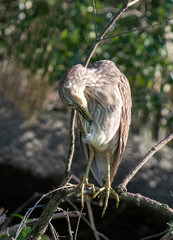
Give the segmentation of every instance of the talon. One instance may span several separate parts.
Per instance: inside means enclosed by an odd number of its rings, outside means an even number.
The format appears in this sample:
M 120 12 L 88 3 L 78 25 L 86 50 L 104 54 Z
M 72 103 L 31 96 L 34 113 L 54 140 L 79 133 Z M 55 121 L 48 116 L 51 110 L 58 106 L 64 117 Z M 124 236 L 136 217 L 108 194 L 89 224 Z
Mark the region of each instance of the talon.
M 103 191 L 105 190 L 105 187 L 100 188 L 97 192 L 96 192 L 92 198 L 94 199 L 95 198 Z
M 76 188 L 76 190 L 79 189 L 81 189 L 81 194 L 80 192 L 81 200 L 81 204 L 83 208 L 84 204 L 84 191 L 85 187 L 87 187 L 91 188 L 92 192 L 92 194 L 93 196 L 95 192 L 95 188 L 94 184 L 89 184 L 88 181 L 88 177 L 87 179 L 85 175 L 84 175 L 81 181 Z
M 113 187 L 109 187 L 105 186 L 101 188 L 94 194 L 95 195 L 91 198 L 94 198 L 98 196 L 101 192 L 105 190 L 106 191 L 105 202 L 104 200 L 104 205 L 102 213 L 102 217 L 103 217 L 106 211 L 108 204 L 108 202 L 110 194 L 113 194 L 116 200 L 116 208 L 118 208 L 119 204 L 119 197 L 117 193 L 111 188 Z
M 108 205 L 108 203 L 110 192 L 110 188 L 106 188 L 105 191 L 106 189 L 106 194 L 104 206 L 102 213 L 102 219 L 104 215 Z
M 120 207 L 119 206 L 119 203 L 120 199 L 119 201 L 119 196 L 111 187 L 111 192 L 114 196 L 116 200 L 116 208 Z

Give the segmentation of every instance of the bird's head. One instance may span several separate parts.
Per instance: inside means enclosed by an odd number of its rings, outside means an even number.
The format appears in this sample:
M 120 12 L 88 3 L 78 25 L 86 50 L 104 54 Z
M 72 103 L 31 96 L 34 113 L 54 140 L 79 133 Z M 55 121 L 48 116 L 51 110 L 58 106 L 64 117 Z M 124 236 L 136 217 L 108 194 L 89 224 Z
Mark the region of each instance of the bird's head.
M 59 86 L 59 94 L 61 99 L 66 105 L 70 106 L 78 111 L 83 117 L 85 119 L 91 124 L 93 122 L 93 118 L 92 117 L 88 111 L 87 104 L 87 100 L 84 94 L 85 84 L 85 73 L 88 70 L 81 65 L 79 64 L 74 66 L 61 78 Z

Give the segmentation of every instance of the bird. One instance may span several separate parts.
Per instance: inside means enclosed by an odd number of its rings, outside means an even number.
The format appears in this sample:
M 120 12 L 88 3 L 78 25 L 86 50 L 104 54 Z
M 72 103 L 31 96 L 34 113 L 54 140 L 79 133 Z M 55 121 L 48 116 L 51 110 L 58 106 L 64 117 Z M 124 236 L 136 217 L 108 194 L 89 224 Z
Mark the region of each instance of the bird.
M 89 185 L 88 180 L 90 169 L 101 187 L 93 197 L 95 197 L 103 191 L 106 191 L 105 201 L 102 216 L 104 215 L 108 205 L 108 200 L 111 193 L 116 197 L 118 207 L 119 201 L 118 196 L 111 186 L 117 172 L 119 164 L 124 152 L 128 137 L 130 122 L 131 124 L 131 109 L 132 105 L 130 85 L 126 77 L 118 68 L 113 61 L 107 60 L 100 60 L 86 67 L 81 64 L 74 65 L 61 79 L 59 85 L 59 94 L 62 101 L 67 105 L 76 110 L 77 114 L 77 127 L 80 137 L 81 147 L 88 162 L 83 182 L 84 185 Z

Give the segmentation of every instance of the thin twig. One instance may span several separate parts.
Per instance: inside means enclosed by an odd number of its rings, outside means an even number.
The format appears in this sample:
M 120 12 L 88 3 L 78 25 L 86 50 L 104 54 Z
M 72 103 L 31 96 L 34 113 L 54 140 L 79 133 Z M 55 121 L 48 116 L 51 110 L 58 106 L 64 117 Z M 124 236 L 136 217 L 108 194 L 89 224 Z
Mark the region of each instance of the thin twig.
M 97 31 L 96 18 L 96 7 L 95 0 L 92 0 L 93 8 L 94 24 L 95 31 L 96 39 L 97 37 Z
M 0 225 L 4 223 L 7 217 L 6 216 L 7 210 L 6 212 L 4 208 L 0 208 Z
M 69 189 L 66 186 L 62 189 L 53 195 L 52 196 L 52 197 L 48 203 L 45 207 L 39 219 L 33 227 L 31 231 L 25 239 L 26 240 L 36 240 L 40 238 L 40 236 L 44 234 L 47 228 L 48 224 L 51 220 L 54 213 L 58 207 L 65 199 L 69 197 L 74 197 L 76 194 L 76 190 L 75 192 L 76 186 L 75 184 L 72 191 L 72 189 Z M 71 188 L 71 186 L 69 187 Z
M 94 218 L 90 202 L 87 197 L 86 199 L 86 204 L 88 211 L 88 213 L 92 229 L 94 229 L 93 233 L 95 237 L 96 240 L 100 240 L 100 238 L 96 230 L 95 221 L 94 223 Z
M 76 114 L 76 110 L 72 109 L 71 114 L 70 124 L 70 128 L 69 137 L 70 135 L 69 144 L 69 148 L 68 155 L 66 163 L 66 167 L 63 180 L 62 183 L 63 186 L 67 180 L 68 182 L 68 180 L 70 176 L 71 166 L 74 152 L 75 146 L 75 124 Z
M 119 36 L 123 36 L 122 35 L 134 32 L 139 31 L 145 30 L 151 28 L 156 27 L 160 25 L 173 20 L 173 16 L 172 18 L 169 18 L 155 24 L 146 26 L 147 27 L 141 27 L 126 31 L 110 36 L 106 37 L 100 40 L 103 41 Z
M 67 212 L 62 209 L 62 210 L 66 216 L 67 221 L 68 225 L 68 228 L 70 239 L 73 240 L 73 234 L 71 228 L 70 218 L 69 217 L 68 212 Z M 79 215 L 80 217 L 80 212 Z
M 128 5 L 126 6 L 129 7 L 130 7 L 140 1 L 141 0 L 132 0 L 134 1 L 129 1 Z
M 128 7 L 134 5 L 137 2 L 141 0 L 137 0 L 133 1 L 128 0 L 122 7 L 112 18 L 105 27 L 101 33 L 96 39 L 96 40 L 91 48 L 84 64 L 84 67 L 87 67 L 92 56 L 93 56 L 94 52 L 98 45 L 102 40 L 106 34 L 114 24 L 120 17 Z M 131 2 L 131 4 L 132 5 L 129 5 L 130 3 Z
M 163 231 L 159 233 L 150 235 L 150 236 L 145 237 L 138 239 L 141 240 L 150 240 L 154 238 L 159 237 L 168 232 L 167 228 L 166 230 Z
M 128 174 L 119 186 L 121 188 L 126 188 L 127 185 L 135 175 L 146 162 L 159 150 L 165 145 L 173 139 L 173 133 L 169 135 L 165 138 L 160 141 L 153 147 L 152 148 L 140 163 Z
M 129 5 L 131 1 L 132 0 L 127 0 L 127 1 L 122 7 L 112 18 L 105 27 L 102 32 L 99 36 L 99 40 L 101 40 L 111 28 L 120 17 L 129 6 L 130 8 L 130 5 Z M 131 6 L 136 3 L 136 2 L 132 4 L 131 5 Z M 140 0 L 135 0 L 138 1 Z M 132 2 L 134 2 L 133 0 Z
M 51 222 L 49 223 L 51 234 L 52 232 L 52 236 L 54 240 L 59 240 L 59 236 L 56 231 Z
M 2 230 L 7 228 L 12 221 L 15 216 L 13 213 L 19 213 L 25 208 L 26 208 L 27 205 L 29 205 L 29 203 L 41 196 L 41 194 L 36 192 L 37 193 L 35 193 L 25 202 L 14 211 L 7 219 L 3 225 L 1 229 Z
M 6 235 L 8 231 L 8 233 L 10 233 L 14 232 L 19 228 L 20 224 L 16 224 L 16 225 L 10 227 L 5 230 L 4 230 L 0 232 L 0 236 Z M 52 220 L 55 220 L 59 219 L 66 218 L 66 216 L 64 212 L 60 212 L 62 213 L 56 213 L 52 216 Z M 26 224 L 24 225 L 25 227 L 30 226 L 31 226 L 40 219 L 38 218 L 34 218 L 30 220 L 24 223 Z M 77 218 L 79 216 L 80 212 L 78 211 L 71 211 L 67 213 L 69 214 L 68 215 L 71 219 L 71 217 L 73 218 Z M 83 213 L 83 216 L 85 216 L 85 213 Z
M 124 13 L 121 17 L 122 18 L 124 18 L 135 15 L 135 16 L 140 17 L 142 16 L 141 12 L 135 9 L 131 9 L 133 10 L 129 10 L 125 12 Z M 97 14 L 99 15 L 104 14 L 110 12 L 112 13 L 117 12 L 117 8 L 115 8 L 111 6 L 112 7 L 106 7 L 102 9 L 97 10 Z
M 33 210 L 36 208 L 42 207 L 42 205 L 38 205 L 39 201 L 34 205 L 34 207 L 33 208 L 29 208 L 22 220 L 20 224 L 19 225 L 18 230 L 17 228 L 16 234 L 14 240 L 17 240 L 18 237 L 23 228 L 26 226 L 26 222 Z M 40 202 L 42 200 L 41 198 Z
M 86 218 L 87 217 L 82 216 L 83 221 L 90 227 L 93 232 L 95 232 L 101 237 L 105 240 L 109 240 L 110 239 L 106 237 L 106 236 L 95 229 L 93 229 L 90 223 Z M 73 202 L 71 200 L 67 199 L 67 201 L 76 211 L 80 211 L 79 210 L 75 204 L 73 204 Z
M 81 220 L 82 214 L 84 207 L 83 203 L 81 206 L 80 214 L 78 219 L 75 233 L 74 240 L 77 240 L 77 236 L 80 222 Z
M 27 220 L 31 214 L 34 210 L 34 209 L 39 207 L 39 205 L 38 204 L 46 197 L 56 192 L 57 191 L 61 190 L 65 188 L 70 188 L 70 186 L 62 186 L 62 187 L 55 189 L 45 194 L 43 194 L 41 198 L 35 203 L 33 207 L 28 209 L 28 210 L 24 216 L 20 224 L 16 233 L 15 240 L 16 240 L 21 231 L 25 225 Z
M 172 240 L 172 234 L 173 236 L 172 232 L 172 229 L 171 229 L 159 240 Z

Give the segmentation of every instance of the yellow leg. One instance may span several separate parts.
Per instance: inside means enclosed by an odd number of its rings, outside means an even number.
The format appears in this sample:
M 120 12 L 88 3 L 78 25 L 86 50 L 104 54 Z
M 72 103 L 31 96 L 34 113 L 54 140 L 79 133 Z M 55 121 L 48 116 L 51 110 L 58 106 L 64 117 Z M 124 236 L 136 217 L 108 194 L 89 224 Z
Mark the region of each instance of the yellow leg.
M 86 170 L 84 179 L 85 183 L 88 183 L 88 180 L 89 172 L 91 168 L 92 161 L 94 157 L 94 151 L 91 147 L 89 159 L 88 161 L 87 168 Z
M 104 187 L 100 188 L 97 192 L 93 197 L 94 198 L 101 192 L 105 190 L 106 192 L 105 200 L 104 205 L 104 207 L 102 213 L 102 217 L 103 217 L 107 208 L 108 204 L 109 197 L 111 193 L 113 194 L 116 200 L 116 207 L 118 207 L 119 203 L 119 198 L 117 193 L 115 193 L 115 191 L 111 188 L 110 177 L 110 153 L 111 152 L 107 151 L 105 156 L 106 160 L 106 181 Z
M 95 191 L 94 186 L 93 184 L 89 184 L 88 182 L 88 178 L 91 167 L 92 161 L 94 157 L 94 150 L 91 148 L 88 162 L 86 171 L 84 177 L 79 185 L 80 185 L 81 189 L 81 202 L 83 207 L 84 205 L 84 190 L 85 186 L 91 187 L 93 193 L 93 195 Z

